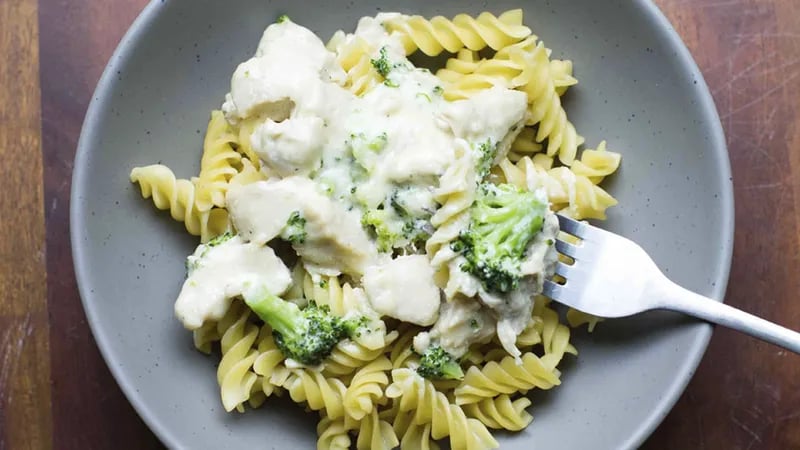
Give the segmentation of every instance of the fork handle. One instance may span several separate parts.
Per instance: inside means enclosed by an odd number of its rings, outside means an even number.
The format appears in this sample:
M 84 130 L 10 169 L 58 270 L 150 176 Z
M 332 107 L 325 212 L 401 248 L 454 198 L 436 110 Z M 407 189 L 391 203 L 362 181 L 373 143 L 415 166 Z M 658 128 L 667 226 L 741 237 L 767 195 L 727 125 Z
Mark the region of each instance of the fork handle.
M 662 297 L 664 301 L 658 307 L 688 314 L 704 320 L 734 329 L 800 354 L 800 333 L 791 330 L 733 307 L 695 293 L 670 281 L 664 287 L 666 291 Z

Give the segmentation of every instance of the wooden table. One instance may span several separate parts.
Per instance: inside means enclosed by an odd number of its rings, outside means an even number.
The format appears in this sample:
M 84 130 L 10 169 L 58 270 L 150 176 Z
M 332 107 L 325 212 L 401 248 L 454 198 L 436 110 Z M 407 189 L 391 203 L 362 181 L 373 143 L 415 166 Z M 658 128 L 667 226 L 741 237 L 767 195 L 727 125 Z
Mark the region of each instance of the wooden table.
M 115 384 L 97 350 L 81 308 L 73 273 L 68 233 L 69 189 L 76 141 L 92 90 L 118 41 L 146 0 L 0 0 L 0 229 L 4 236 L 0 241 L 0 449 L 53 449 L 160 448 L 159 442 L 143 424 Z M 693 53 L 711 88 L 726 132 L 734 175 L 736 203 L 736 245 L 727 302 L 777 322 L 800 329 L 800 6 L 799 0 L 658 0 Z M 651 449 L 800 449 L 800 357 L 724 329 L 719 329 L 684 396 L 644 447 Z

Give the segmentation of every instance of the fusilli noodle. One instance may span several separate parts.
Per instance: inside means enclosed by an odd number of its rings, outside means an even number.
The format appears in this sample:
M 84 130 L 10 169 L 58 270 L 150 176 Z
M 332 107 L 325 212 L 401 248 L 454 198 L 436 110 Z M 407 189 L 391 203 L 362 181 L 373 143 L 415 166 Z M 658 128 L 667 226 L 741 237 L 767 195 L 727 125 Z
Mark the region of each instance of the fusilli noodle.
M 212 111 L 204 142 L 200 173 L 195 181 L 197 188 L 197 196 L 196 203 L 201 210 L 209 210 L 212 206 L 225 207 L 225 193 L 227 192 L 229 179 L 238 173 L 236 166 L 241 165 L 241 155 L 235 151 L 233 145 L 237 143 L 238 137 L 234 134 L 221 111 Z
M 376 404 L 383 396 L 383 390 L 389 383 L 387 372 L 392 369 L 392 365 L 388 358 L 382 357 L 371 362 L 357 371 L 347 389 L 344 399 L 344 408 L 348 416 L 356 420 L 360 420 L 375 409 Z
M 472 17 L 466 14 L 459 14 L 451 20 L 441 16 L 434 17 L 429 20 L 421 16 L 403 16 L 387 20 L 384 24 L 387 29 L 400 37 L 407 55 L 419 49 L 428 56 L 435 56 L 444 51 L 454 53 L 465 47 L 471 50 L 480 50 L 488 46 L 494 50 L 498 50 L 522 39 L 531 34 L 530 29 L 522 24 L 522 10 L 516 9 L 505 12 L 497 17 L 487 12 L 482 13 L 477 17 Z
M 347 389 L 344 383 L 338 378 L 327 378 L 317 371 L 309 369 L 291 369 L 285 381 L 281 382 L 281 386 L 288 392 L 292 400 L 297 403 L 306 402 L 310 409 L 316 411 L 323 411 L 330 418 L 335 420 L 344 417 L 343 399 Z M 273 382 L 278 382 L 277 377 L 273 377 Z
M 393 369 L 392 374 L 393 383 L 386 390 L 387 397 L 397 399 L 399 403 L 399 413 L 414 411 L 414 422 L 418 425 L 431 423 L 431 437 L 436 440 L 449 436 L 451 448 L 455 450 L 466 449 L 488 449 L 498 447 L 497 442 L 480 421 L 467 417 L 461 407 L 450 402 L 444 393 L 438 391 L 430 381 L 423 378 L 411 369 Z
M 344 419 L 333 420 L 327 417 L 323 417 L 320 421 L 317 426 L 318 441 L 317 442 L 317 450 L 350 450 L 351 446 L 351 440 L 348 434 L 348 431 L 345 426 Z
M 251 390 L 257 379 L 257 375 L 251 370 L 254 362 L 258 356 L 258 352 L 252 348 L 259 332 L 257 326 L 249 322 L 251 311 L 239 303 L 235 303 L 225 317 L 218 322 L 218 327 L 222 336 L 221 343 L 222 358 L 217 371 L 217 378 L 220 386 L 223 405 L 227 412 L 236 409 L 242 413 L 243 409 L 242 404 L 250 398 Z M 231 318 L 236 320 L 230 323 Z
M 593 183 L 585 175 L 577 175 L 568 168 L 560 167 L 545 169 L 542 165 L 538 165 L 529 157 L 525 157 L 515 164 L 508 159 L 501 161 L 497 166 L 505 181 L 522 189 L 534 190 L 541 187 L 546 189 L 552 209 L 575 219 L 593 218 L 598 219 L 605 219 L 605 211 L 608 207 L 616 205 L 617 201 L 601 188 Z
M 554 365 L 561 359 L 548 354 L 541 358 L 530 352 L 522 354 L 522 364 L 518 364 L 513 356 L 506 356 L 500 362 L 491 361 L 480 368 L 476 366 L 471 367 L 467 370 L 463 382 L 455 390 L 456 404 L 464 404 L 475 403 L 487 398 L 491 398 L 501 394 L 513 394 L 520 391 L 526 391 L 534 388 L 549 389 L 560 384 L 560 374 Z
M 526 410 L 531 404 L 531 400 L 526 397 L 522 397 L 516 400 L 512 401 L 508 395 L 504 394 L 494 398 L 488 398 L 476 403 L 468 404 L 463 407 L 467 416 L 477 419 L 490 428 L 517 431 L 524 429 L 531 422 L 533 418 Z
M 229 229 L 229 222 L 227 210 L 220 208 L 212 208 L 208 210 L 200 210 L 195 202 L 196 188 L 191 181 L 184 179 L 177 179 L 172 171 L 166 166 L 157 164 L 133 169 L 130 175 L 131 181 L 139 184 L 142 196 L 146 198 L 152 198 L 155 206 L 161 210 L 169 210 L 173 219 L 184 223 L 187 230 L 190 234 L 201 237 L 201 242 L 206 242 L 213 237 L 221 234 Z

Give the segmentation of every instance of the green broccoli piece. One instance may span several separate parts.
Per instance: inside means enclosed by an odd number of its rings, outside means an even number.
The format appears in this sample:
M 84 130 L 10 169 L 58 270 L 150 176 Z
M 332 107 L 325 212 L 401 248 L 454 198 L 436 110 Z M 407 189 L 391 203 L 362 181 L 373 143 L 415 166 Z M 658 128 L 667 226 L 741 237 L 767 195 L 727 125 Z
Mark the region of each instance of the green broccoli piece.
M 307 237 L 307 233 L 305 229 L 306 219 L 302 217 L 299 211 L 294 211 L 290 216 L 281 234 L 281 237 L 288 242 L 292 244 L 300 244 L 304 243 Z
M 418 374 L 429 379 L 462 379 L 464 374 L 462 369 L 457 361 L 439 345 L 432 345 L 421 355 L 420 364 L 417 369 Z
M 489 138 L 484 143 L 480 144 L 475 150 L 476 162 L 476 171 L 479 179 L 482 179 L 488 175 L 492 166 L 492 164 L 496 155 L 496 147 Z
M 206 247 L 214 247 L 226 242 L 235 236 L 234 234 L 228 231 L 211 239 L 207 244 L 206 242 Z
M 387 77 L 392 68 L 392 64 L 390 62 L 387 53 L 387 49 L 384 45 L 379 51 L 379 57 L 371 59 L 371 64 L 382 77 Z
M 385 209 L 374 209 L 366 211 L 363 215 L 361 223 L 363 227 L 374 232 L 374 236 L 376 240 L 379 252 L 390 252 L 394 247 L 396 242 L 402 238 L 403 229 L 397 229 L 395 222 L 391 220 L 391 213 Z
M 290 18 L 285 13 L 277 18 L 276 23 L 283 23 L 287 21 L 290 21 Z
M 317 365 L 330 355 L 337 343 L 359 330 L 363 323 L 363 319 L 349 321 L 331 314 L 328 306 L 318 306 L 312 301 L 303 310 L 293 303 L 285 301 L 265 290 L 261 290 L 254 293 L 245 293 L 244 298 L 246 304 L 273 329 L 273 336 L 276 344 L 285 356 L 307 365 Z
M 450 245 L 453 250 L 462 254 L 467 260 L 461 265 L 461 269 L 477 277 L 487 291 L 506 293 L 516 288 L 521 277 L 521 264 L 530 241 L 541 230 L 548 205 L 538 199 L 535 193 L 521 190 L 509 184 L 494 185 L 489 183 L 485 183 L 479 186 L 477 198 L 470 209 L 471 219 L 470 226 Z

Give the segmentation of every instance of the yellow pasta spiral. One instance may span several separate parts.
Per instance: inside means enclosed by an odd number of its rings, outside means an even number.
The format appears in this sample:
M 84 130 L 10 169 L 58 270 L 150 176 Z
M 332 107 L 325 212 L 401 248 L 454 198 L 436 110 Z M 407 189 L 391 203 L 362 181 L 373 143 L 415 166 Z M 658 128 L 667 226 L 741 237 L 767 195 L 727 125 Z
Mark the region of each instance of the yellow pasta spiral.
M 336 32 L 327 45 L 328 49 L 336 53 L 336 60 L 346 75 L 344 87 L 356 95 L 361 96 L 383 81 L 383 77 L 376 71 L 371 61 L 376 49 L 360 36 L 346 36 L 342 30 Z
M 439 450 L 439 446 L 431 437 L 431 423 L 422 424 L 422 425 L 414 423 L 414 411 L 410 411 L 397 414 L 392 425 L 395 433 L 400 440 L 400 450 Z
M 385 387 L 390 382 L 387 373 L 392 369 L 392 365 L 388 358 L 382 357 L 371 362 L 357 371 L 347 389 L 344 399 L 344 409 L 348 416 L 356 420 L 360 420 L 375 409 L 376 404 L 383 396 L 383 391 Z
M 351 446 L 351 440 L 348 434 L 348 430 L 345 426 L 344 419 L 339 419 L 333 420 L 328 417 L 323 417 L 320 421 L 317 426 L 318 441 L 317 442 L 317 450 L 350 450 Z
M 253 162 L 246 158 L 241 160 L 242 164 L 241 171 L 234 175 L 229 182 L 229 186 L 244 185 L 267 180 L 267 177 L 257 169 Z
M 522 397 L 514 401 L 507 395 L 504 394 L 494 398 L 488 398 L 476 403 L 469 404 L 464 406 L 464 410 L 467 416 L 477 419 L 490 428 L 517 431 L 524 429 L 531 422 L 533 418 L 526 410 L 531 404 L 530 398 Z
M 324 374 L 330 376 L 338 376 L 347 375 L 364 366 L 379 357 L 386 351 L 385 347 L 374 349 L 369 349 L 360 344 L 349 339 L 340 342 L 336 345 L 328 358 L 323 362 Z M 389 339 L 387 347 L 396 335 L 395 331 L 388 335 Z
M 271 381 L 272 374 L 284 361 L 285 357 L 281 350 L 277 347 L 272 334 L 272 329 L 266 324 L 261 327 L 258 338 L 257 351 L 257 356 L 253 362 L 253 371 L 260 376 L 261 383 L 260 388 L 265 396 L 269 396 L 274 393 L 277 387 Z
M 218 322 L 218 328 L 222 336 L 221 343 L 221 349 L 222 357 L 217 372 L 217 379 L 220 386 L 223 405 L 227 412 L 236 409 L 241 412 L 245 409 L 241 405 L 250 398 L 251 390 L 257 380 L 257 376 L 251 369 L 259 353 L 252 347 L 258 335 L 258 327 L 248 321 L 250 314 L 250 310 L 236 302 L 231 308 L 226 316 Z M 235 319 L 231 324 L 230 319 Z
M 206 322 L 199 328 L 193 330 L 193 342 L 196 349 L 206 354 L 210 354 L 213 343 L 222 339 L 217 330 L 217 324 L 214 322 Z
M 558 359 L 549 354 L 541 358 L 530 352 L 522 354 L 522 363 L 518 365 L 514 357 L 508 355 L 498 362 L 492 361 L 479 368 L 475 366 L 469 368 L 466 373 L 461 385 L 456 388 L 455 393 L 456 404 L 466 404 L 475 403 L 487 398 L 491 398 L 501 394 L 513 394 L 520 391 L 526 391 L 533 388 L 548 389 L 560 384 L 560 374 L 555 367 Z
M 131 181 L 139 184 L 142 196 L 146 198 L 152 197 L 155 206 L 161 210 L 169 209 L 173 219 L 184 223 L 187 230 L 190 234 L 201 237 L 201 242 L 206 242 L 210 239 L 225 232 L 229 229 L 228 213 L 225 209 L 215 208 L 208 210 L 202 210 L 198 208 L 195 198 L 196 190 L 195 186 L 191 181 L 183 179 L 177 179 L 172 171 L 166 166 L 157 164 L 133 169 L 130 174 Z
M 356 428 L 358 433 L 356 445 L 357 450 L 388 450 L 397 448 L 399 441 L 393 429 L 391 424 L 380 418 L 377 409 L 373 409 L 371 413 L 365 416 L 358 424 Z
M 465 47 L 471 50 L 480 50 L 488 46 L 496 51 L 530 35 L 531 30 L 522 24 L 522 9 L 508 10 L 497 17 L 486 11 L 475 18 L 465 14 L 459 14 L 451 20 L 441 16 L 434 17 L 429 20 L 421 16 L 402 16 L 385 21 L 384 25 L 389 31 L 398 34 L 408 55 L 419 49 L 428 56 L 435 56 L 444 51 L 454 53 Z
M 418 425 L 431 423 L 431 437 L 436 440 L 449 436 L 452 450 L 469 449 L 484 449 L 495 448 L 499 445 L 483 424 L 476 419 L 468 418 L 461 407 L 450 402 L 444 393 L 438 391 L 430 381 L 423 378 L 411 369 L 393 369 L 392 374 L 393 383 L 386 390 L 387 397 L 397 399 L 399 403 L 399 412 L 414 411 L 414 422 Z
M 308 369 L 295 369 L 289 371 L 288 377 L 280 384 L 288 392 L 292 400 L 297 403 L 306 403 L 311 410 L 323 412 L 332 419 L 338 419 L 344 416 L 343 400 L 346 390 L 344 383 L 339 378 L 327 378 L 319 372 Z M 277 377 L 272 376 L 274 383 Z
M 409 363 L 415 363 L 419 359 L 413 348 L 413 339 L 421 330 L 420 328 L 403 323 L 398 331 L 400 335 L 392 345 L 389 358 L 392 364 L 392 368 L 397 369 L 397 368 L 408 367 Z
M 596 185 L 602 182 L 606 176 L 610 175 L 618 170 L 621 160 L 621 154 L 607 150 L 605 141 L 603 141 L 594 149 L 586 149 L 582 152 L 580 160 L 576 160 L 571 168 L 576 175 L 580 175 L 588 177 L 591 182 Z
M 514 185 L 522 189 L 533 190 L 545 188 L 553 210 L 578 220 L 587 218 L 604 219 L 606 209 L 618 203 L 614 198 L 584 175 L 577 175 L 566 167 L 559 167 L 547 169 L 548 159 L 545 155 L 535 155 L 544 157 L 534 159 L 524 157 L 514 165 L 508 158 L 498 164 L 497 170 L 506 182 Z M 537 164 L 533 161 L 541 160 L 545 161 Z
M 234 145 L 238 145 L 238 138 L 229 125 L 221 111 L 215 109 L 211 115 L 204 141 L 200 172 L 195 181 L 197 188 L 197 197 L 196 202 L 200 210 L 209 210 L 212 206 L 225 207 L 225 195 L 227 191 L 229 180 L 239 172 L 237 168 L 241 163 L 241 155 L 234 149 Z
M 571 165 L 577 153 L 577 149 L 584 141 L 582 137 L 578 135 L 573 124 L 568 120 L 552 77 L 550 65 L 546 49 L 541 42 L 530 52 L 517 51 L 510 53 L 510 59 L 518 63 L 526 69 L 518 78 L 520 82 L 525 82 L 518 89 L 524 91 L 528 96 L 530 107 L 527 121 L 528 125 L 538 125 L 536 141 L 540 143 L 547 139 L 547 155 L 552 156 L 557 156 L 564 165 Z

